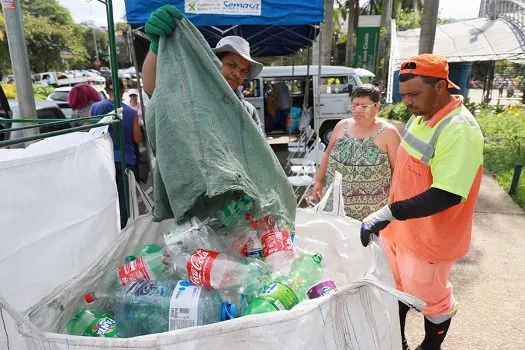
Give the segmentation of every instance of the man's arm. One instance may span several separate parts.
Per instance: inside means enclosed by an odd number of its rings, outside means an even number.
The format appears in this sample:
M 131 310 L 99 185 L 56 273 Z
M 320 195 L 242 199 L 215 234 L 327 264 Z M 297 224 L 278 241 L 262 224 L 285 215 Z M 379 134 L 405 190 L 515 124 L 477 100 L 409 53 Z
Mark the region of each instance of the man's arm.
M 150 96 L 153 94 L 155 88 L 156 82 L 157 55 L 150 50 L 147 55 L 144 62 L 142 69 L 143 87 L 145 92 Z

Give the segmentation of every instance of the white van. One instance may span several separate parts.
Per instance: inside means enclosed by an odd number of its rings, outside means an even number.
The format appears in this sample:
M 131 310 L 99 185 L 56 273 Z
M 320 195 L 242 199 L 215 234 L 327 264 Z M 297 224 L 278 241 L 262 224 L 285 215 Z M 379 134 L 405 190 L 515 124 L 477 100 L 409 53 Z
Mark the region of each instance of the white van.
M 301 108 L 304 102 L 306 80 L 310 80 L 307 107 L 314 107 L 314 101 L 317 102 L 317 95 L 320 91 L 320 114 L 314 124 L 319 127 L 319 137 L 327 144 L 333 129 L 339 120 L 349 117 L 348 104 L 350 95 L 355 87 L 363 85 L 353 68 L 338 66 L 321 66 L 321 81 L 318 86 L 318 65 L 311 65 L 307 77 L 307 66 L 301 66 L 284 66 L 264 67 L 261 73 L 249 83 L 245 84 L 243 92 L 246 99 L 255 106 L 267 133 L 271 131 L 269 125 L 275 116 L 275 106 L 271 106 L 269 95 L 276 84 L 283 82 L 287 85 L 290 92 L 292 108 Z

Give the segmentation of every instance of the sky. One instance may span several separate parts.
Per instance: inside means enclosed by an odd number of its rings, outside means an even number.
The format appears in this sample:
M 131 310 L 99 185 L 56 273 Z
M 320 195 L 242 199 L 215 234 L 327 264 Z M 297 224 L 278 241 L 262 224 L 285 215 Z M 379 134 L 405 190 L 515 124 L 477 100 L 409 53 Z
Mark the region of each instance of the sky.
M 98 26 L 106 26 L 105 6 L 95 0 L 59 0 L 60 4 L 69 9 L 73 17 L 74 21 L 78 23 L 93 20 Z M 477 18 L 481 0 L 440 0 L 440 18 L 460 19 L 473 18 Z M 124 16 L 125 10 L 124 0 L 113 0 L 114 17 L 116 23 Z

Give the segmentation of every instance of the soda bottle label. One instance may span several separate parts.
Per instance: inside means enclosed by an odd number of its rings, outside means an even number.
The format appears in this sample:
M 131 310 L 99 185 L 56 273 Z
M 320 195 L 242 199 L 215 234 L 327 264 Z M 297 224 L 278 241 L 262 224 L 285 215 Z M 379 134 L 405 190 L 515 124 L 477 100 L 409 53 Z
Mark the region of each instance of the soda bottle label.
M 334 293 L 338 290 L 337 289 L 335 282 L 331 280 L 326 280 L 315 285 L 308 290 L 307 294 L 309 299 L 313 299 L 324 296 L 336 294 Z
M 198 312 L 199 300 L 202 287 L 193 285 L 186 281 L 183 280 L 178 282 L 176 287 L 173 292 L 170 303 L 169 322 L 169 331 L 196 326 L 198 321 Z
M 143 257 L 140 257 L 123 265 L 119 267 L 118 272 L 118 276 L 122 285 L 126 285 L 128 283 L 133 280 L 139 279 L 143 279 L 148 280 L 152 279 L 152 275 L 146 265 Z
M 272 254 L 277 252 L 281 252 L 294 251 L 292 242 L 288 231 L 283 230 L 281 231 L 271 231 L 265 234 L 261 238 L 263 249 L 263 256 L 266 257 Z
M 265 233 L 276 229 L 276 224 L 275 220 L 271 215 L 267 215 L 257 220 L 257 224 L 261 231 L 261 232 Z
M 211 287 L 211 272 L 212 266 L 215 260 L 219 253 L 211 250 L 202 249 L 198 249 L 192 253 L 187 262 L 187 271 L 190 282 L 196 285 L 202 286 Z
M 251 231 L 248 236 L 248 241 L 246 245 L 242 248 L 241 255 L 255 258 L 259 258 L 262 257 L 262 246 L 260 241 L 255 232 Z
M 289 310 L 298 304 L 298 300 L 294 292 L 288 287 L 280 283 L 272 283 L 265 288 L 257 297 L 265 300 L 271 304 L 278 310 Z
M 129 284 L 129 287 L 127 287 L 126 294 L 127 297 L 164 297 L 168 296 L 169 287 L 166 283 L 161 281 L 143 280 L 136 280 Z
M 83 336 L 104 337 L 116 337 L 116 322 L 112 315 L 107 313 L 103 313 L 100 317 L 96 318 L 84 332 Z

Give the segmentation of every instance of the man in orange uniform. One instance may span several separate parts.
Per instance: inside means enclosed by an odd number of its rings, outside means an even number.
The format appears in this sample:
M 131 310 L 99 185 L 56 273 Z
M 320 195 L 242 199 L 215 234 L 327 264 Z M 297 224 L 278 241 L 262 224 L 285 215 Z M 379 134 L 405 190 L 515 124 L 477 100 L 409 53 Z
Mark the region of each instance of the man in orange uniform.
M 466 255 L 470 246 L 473 213 L 478 196 L 482 175 L 483 153 L 483 136 L 475 119 L 464 105 L 462 96 L 449 94 L 448 88 L 460 89 L 448 79 L 448 63 L 442 55 L 424 54 L 410 58 L 402 64 L 399 77 L 399 89 L 403 102 L 413 115 L 406 127 L 406 133 L 399 148 L 393 176 L 389 204 L 364 219 L 361 228 L 361 239 L 364 246 L 368 245 L 372 235 L 381 231 L 381 240 L 391 266 L 397 288 L 424 300 L 427 305 L 423 310 L 425 318 L 425 337 L 418 349 L 427 350 L 439 350 L 458 306 L 453 296 L 449 276 L 453 262 Z M 404 332 L 406 315 L 410 308 L 400 302 L 399 309 L 403 349 L 409 349 Z

